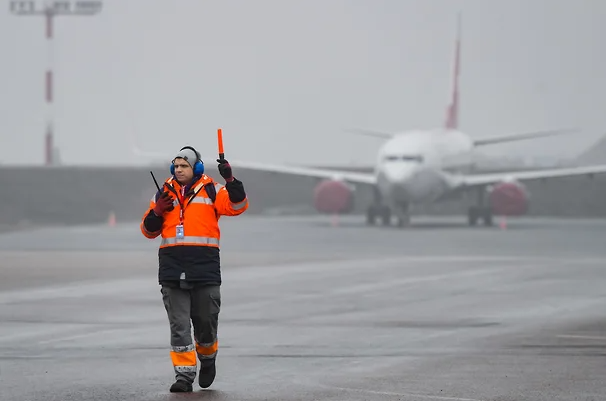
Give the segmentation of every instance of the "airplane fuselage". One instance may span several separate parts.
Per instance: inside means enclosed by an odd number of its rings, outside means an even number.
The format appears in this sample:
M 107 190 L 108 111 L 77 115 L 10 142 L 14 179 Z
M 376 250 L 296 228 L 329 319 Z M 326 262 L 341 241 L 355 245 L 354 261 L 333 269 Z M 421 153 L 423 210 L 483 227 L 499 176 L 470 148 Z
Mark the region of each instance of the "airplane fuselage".
M 451 189 L 449 175 L 444 170 L 450 168 L 467 165 L 472 161 L 473 141 L 468 135 L 456 130 L 437 130 L 433 131 L 417 131 L 396 135 L 385 143 L 379 151 L 375 169 L 377 177 L 377 187 L 383 200 L 393 205 L 402 204 L 427 203 L 435 200 Z

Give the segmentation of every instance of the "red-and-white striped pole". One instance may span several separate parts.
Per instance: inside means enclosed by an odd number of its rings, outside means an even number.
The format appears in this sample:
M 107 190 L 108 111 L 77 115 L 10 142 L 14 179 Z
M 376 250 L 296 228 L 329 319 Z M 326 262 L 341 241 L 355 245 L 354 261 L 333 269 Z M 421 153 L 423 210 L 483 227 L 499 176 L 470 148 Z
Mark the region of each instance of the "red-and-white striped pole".
M 53 26 L 54 12 L 48 8 L 45 10 L 46 24 L 46 36 L 48 51 L 47 68 L 45 76 L 45 88 L 46 114 L 45 154 L 45 165 L 50 165 L 54 164 L 53 155 L 54 157 L 53 116 L 53 77 Z
M 19 16 L 30 15 L 45 16 L 46 24 L 46 36 L 48 52 L 47 67 L 44 80 L 44 91 L 46 106 L 46 128 L 44 150 L 45 148 L 45 165 L 51 165 L 59 161 L 54 160 L 54 126 L 53 111 L 54 87 L 53 58 L 53 45 L 54 17 L 61 15 L 68 16 L 91 16 L 99 13 L 102 8 L 102 1 L 98 0 L 83 0 L 53 1 L 48 5 L 41 8 L 39 2 L 34 0 L 11 0 L 9 4 L 9 8 L 12 13 Z

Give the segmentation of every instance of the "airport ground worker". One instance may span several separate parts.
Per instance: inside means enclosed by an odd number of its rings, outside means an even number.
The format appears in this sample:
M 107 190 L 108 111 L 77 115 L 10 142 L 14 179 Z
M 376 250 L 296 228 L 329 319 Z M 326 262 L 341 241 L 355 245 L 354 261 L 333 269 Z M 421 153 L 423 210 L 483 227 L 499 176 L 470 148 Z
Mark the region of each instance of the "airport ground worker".
M 159 263 L 158 278 L 170 328 L 171 357 L 176 380 L 170 388 L 170 392 L 192 392 L 197 370 L 197 357 L 200 361 L 199 384 L 202 388 L 210 387 L 216 374 L 215 362 L 218 350 L 218 319 L 221 303 L 220 231 L 218 223 L 220 215 L 233 216 L 242 214 L 248 207 L 248 201 L 242 182 L 234 177 L 229 162 L 223 158 L 217 159 L 219 172 L 226 182 L 223 186 L 204 173 L 204 165 L 198 152 L 193 147 L 184 147 L 176 155 L 170 168 L 172 175 L 163 185 L 151 200 L 148 210 L 144 214 L 140 227 L 144 236 L 151 239 L 161 236 L 162 240 L 158 251 Z M 193 324 L 193 339 L 190 331 Z

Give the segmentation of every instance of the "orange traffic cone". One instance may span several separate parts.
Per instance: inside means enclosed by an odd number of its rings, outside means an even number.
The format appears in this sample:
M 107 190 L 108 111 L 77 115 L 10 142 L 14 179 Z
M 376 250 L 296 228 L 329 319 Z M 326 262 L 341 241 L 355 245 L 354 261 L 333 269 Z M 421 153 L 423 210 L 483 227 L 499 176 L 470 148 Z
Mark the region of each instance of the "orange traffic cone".
M 110 227 L 114 227 L 116 224 L 116 217 L 114 212 L 112 211 L 110 211 L 108 218 L 108 224 Z

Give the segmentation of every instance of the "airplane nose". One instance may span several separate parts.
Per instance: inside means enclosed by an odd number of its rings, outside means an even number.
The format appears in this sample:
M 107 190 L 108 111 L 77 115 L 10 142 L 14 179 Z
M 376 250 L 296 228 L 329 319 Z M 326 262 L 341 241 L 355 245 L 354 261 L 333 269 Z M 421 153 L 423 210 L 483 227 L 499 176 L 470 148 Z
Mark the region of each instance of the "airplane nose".
M 414 174 L 414 166 L 403 164 L 392 164 L 394 165 L 385 166 L 384 173 L 388 181 L 395 183 L 397 182 L 400 183 L 404 182 Z
M 402 164 L 394 165 L 385 166 L 383 172 L 386 185 L 389 188 L 388 191 L 393 199 L 399 202 L 408 202 L 411 198 L 411 194 L 408 181 L 414 176 L 415 172 L 414 166 Z

